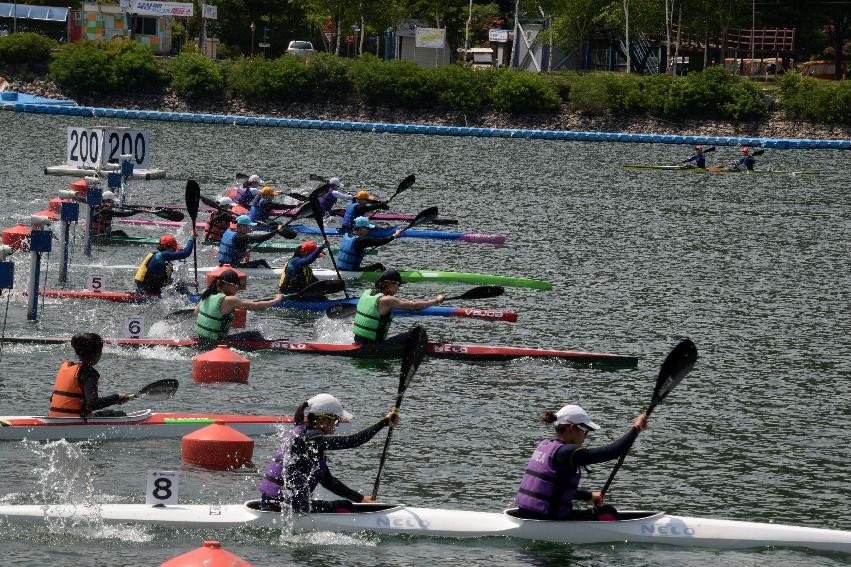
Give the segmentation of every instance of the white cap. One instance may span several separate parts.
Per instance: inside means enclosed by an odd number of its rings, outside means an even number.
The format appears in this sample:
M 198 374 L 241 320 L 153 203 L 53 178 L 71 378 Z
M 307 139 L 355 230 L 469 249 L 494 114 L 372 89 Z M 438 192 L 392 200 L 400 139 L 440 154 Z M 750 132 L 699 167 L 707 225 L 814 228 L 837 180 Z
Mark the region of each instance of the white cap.
M 233 200 L 229 197 L 225 196 L 221 196 L 216 199 L 217 203 L 220 205 L 225 206 L 229 206 L 234 204 Z
M 340 188 L 344 187 L 344 186 L 341 181 L 340 178 L 336 177 L 331 177 L 328 182 L 329 184 Z
M 102 200 L 105 200 L 114 201 L 116 197 L 114 193 L 111 191 L 106 191 L 102 193 Z
M 265 184 L 265 183 L 258 175 L 254 174 L 248 178 L 248 183 L 256 182 L 260 184 Z
M 573 424 L 583 426 L 587 429 L 594 430 L 600 429 L 600 426 L 593 422 L 583 408 L 577 405 L 566 405 L 556 412 L 556 424 Z
M 335 397 L 329 394 L 323 393 L 318 394 L 307 400 L 308 404 L 304 414 L 324 414 L 333 415 L 346 420 L 350 420 L 355 416 L 344 409 L 342 403 Z

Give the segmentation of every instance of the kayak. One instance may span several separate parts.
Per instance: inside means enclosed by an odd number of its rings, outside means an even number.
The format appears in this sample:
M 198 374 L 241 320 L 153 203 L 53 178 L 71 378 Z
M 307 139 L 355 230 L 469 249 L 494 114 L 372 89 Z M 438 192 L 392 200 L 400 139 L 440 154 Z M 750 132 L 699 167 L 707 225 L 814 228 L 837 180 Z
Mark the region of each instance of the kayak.
M 93 239 L 93 244 L 98 245 L 127 245 L 158 246 L 160 237 L 102 236 Z M 263 253 L 293 252 L 299 247 L 300 243 L 282 242 L 273 239 L 262 243 L 252 248 L 252 252 Z M 204 240 L 202 245 L 219 246 L 219 241 Z M 377 255 L 378 251 L 374 249 L 368 251 L 367 254 L 372 255 Z M 339 251 L 338 247 L 332 247 L 332 252 L 336 255 Z
M 516 322 L 518 317 L 516 312 L 498 309 L 476 308 L 464 308 L 445 306 L 434 306 L 418 311 L 394 310 L 394 316 L 439 316 L 476 319 L 490 321 L 499 321 Z M 101 300 L 119 303 L 143 303 L 160 300 L 161 296 L 123 292 L 69 291 L 63 290 L 41 290 L 38 294 L 47 297 L 61 299 L 76 299 Z M 356 304 L 359 298 L 354 297 L 346 299 L 332 299 L 317 301 L 302 301 L 286 300 L 274 305 L 274 309 L 286 309 L 317 312 L 326 310 L 334 305 L 343 304 Z M 186 297 L 190 302 L 197 303 L 200 297 L 196 295 L 190 295 Z
M 429 357 L 474 362 L 504 362 L 516 359 L 545 359 L 560 360 L 580 366 L 600 368 L 636 367 L 638 362 L 637 357 L 625 355 L 515 347 L 495 346 L 478 344 L 428 342 L 426 353 Z M 324 343 L 286 339 L 229 339 L 225 338 L 219 342 L 244 351 L 267 350 L 277 352 L 337 356 L 366 359 L 402 358 L 403 350 L 400 345 L 368 345 Z M 197 339 L 104 339 L 104 343 L 121 347 L 159 347 L 181 348 L 202 346 Z M 5 336 L 4 341 L 8 343 L 31 344 L 70 344 L 71 336 L 46 337 L 42 336 L 25 336 L 15 337 Z
M 242 504 L 201 504 L 158 506 L 139 504 L 112 504 L 84 505 L 60 504 L 0 505 L 0 520 L 21 525 L 45 524 L 51 521 L 84 518 L 102 520 L 104 524 L 141 524 L 173 529 L 202 529 L 207 531 L 252 527 L 290 530 L 294 533 L 319 532 L 357 533 L 366 531 L 378 534 L 452 538 L 503 537 L 566 544 L 638 543 L 728 549 L 764 548 L 768 546 L 805 548 L 817 550 L 851 553 L 851 532 L 810 527 L 670 515 L 662 512 L 644 511 L 622 511 L 617 521 L 555 521 L 522 519 L 514 516 L 512 508 L 501 513 L 414 507 L 398 504 L 355 504 L 353 513 L 328 513 L 294 514 L 290 523 L 280 511 L 260 511 L 258 500 Z
M 814 171 L 802 170 L 798 171 L 790 170 L 746 170 L 723 167 L 697 168 L 681 165 L 622 165 L 623 169 L 628 170 L 653 170 L 676 171 L 682 171 L 696 173 L 734 173 L 757 174 L 803 175 L 819 175 L 820 171 Z
M 408 229 L 401 237 L 446 240 L 454 240 L 471 243 L 479 243 L 499 245 L 505 244 L 506 239 L 505 235 L 466 233 Z M 113 223 L 142 226 L 161 226 L 182 227 L 186 221 L 147 220 L 143 219 L 115 219 Z M 379 238 L 389 236 L 401 227 L 389 227 L 369 230 L 369 235 Z M 290 225 L 290 228 L 299 233 L 321 235 L 319 227 L 311 227 L 303 225 Z M 337 228 L 326 228 L 325 232 L 326 236 L 342 236 L 342 231 Z M 197 230 L 206 230 L 206 223 L 199 222 L 195 224 Z M 259 227 L 260 231 L 266 227 Z
M 407 283 L 458 283 L 476 285 L 497 285 L 505 287 L 516 287 L 548 290 L 552 290 L 552 284 L 538 279 L 463 272 L 424 270 L 400 270 L 403 281 Z M 238 269 L 250 278 L 279 279 L 283 268 L 247 268 L 239 267 Z M 380 272 L 346 271 L 341 269 L 340 274 L 344 280 L 353 281 L 374 282 L 380 276 Z M 319 280 L 331 280 L 338 279 L 337 273 L 330 269 L 314 269 L 313 274 Z M 104 266 L 96 265 L 82 265 L 81 268 L 136 270 L 138 266 L 128 265 Z M 217 267 L 198 267 L 198 273 L 205 273 L 220 269 Z
M 63 439 L 73 440 L 82 439 L 105 440 L 180 437 L 220 420 L 246 435 L 273 435 L 283 426 L 293 425 L 293 416 L 251 416 L 206 414 L 154 413 L 149 410 L 142 410 L 120 417 L 91 417 L 84 420 L 79 417 L 0 416 L 0 441 L 18 441 L 22 440 L 41 441 Z

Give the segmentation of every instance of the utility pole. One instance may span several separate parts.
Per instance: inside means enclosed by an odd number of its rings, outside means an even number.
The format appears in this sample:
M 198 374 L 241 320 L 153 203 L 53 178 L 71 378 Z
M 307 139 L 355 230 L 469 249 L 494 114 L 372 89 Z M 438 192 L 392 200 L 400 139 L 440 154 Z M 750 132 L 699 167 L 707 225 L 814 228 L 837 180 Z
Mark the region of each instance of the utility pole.
M 514 37 L 512 42 L 512 46 L 510 56 L 510 60 L 509 67 L 514 66 L 514 58 L 517 45 L 519 38 L 518 30 L 519 16 L 520 0 L 516 0 L 515 6 L 514 23 Z

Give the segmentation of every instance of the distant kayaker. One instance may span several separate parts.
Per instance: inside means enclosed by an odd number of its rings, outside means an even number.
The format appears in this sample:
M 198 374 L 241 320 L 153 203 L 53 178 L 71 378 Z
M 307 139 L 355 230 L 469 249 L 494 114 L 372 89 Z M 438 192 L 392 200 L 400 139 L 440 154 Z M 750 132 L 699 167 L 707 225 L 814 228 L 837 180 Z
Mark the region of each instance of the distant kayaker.
M 332 395 L 323 393 L 314 396 L 298 406 L 294 417 L 296 426 L 292 438 L 277 451 L 273 460 L 267 466 L 259 487 L 261 494 L 261 510 L 280 510 L 282 506 L 291 508 L 294 512 L 333 513 L 353 513 L 353 503 L 373 503 L 373 499 L 350 488 L 330 473 L 325 452 L 330 451 L 355 448 L 366 443 L 385 427 L 396 427 L 400 422 L 399 414 L 395 411 L 390 412 L 380 420 L 367 428 L 351 434 L 343 435 L 334 433 L 340 421 L 353 419 L 353 415 L 344 409 L 340 401 Z M 311 500 L 312 493 L 319 485 L 334 494 L 345 499 L 331 501 Z
M 300 244 L 298 248 L 284 266 L 282 272 L 279 282 L 279 291 L 283 294 L 292 294 L 300 292 L 306 287 L 317 281 L 310 265 L 325 254 L 323 252 L 325 245 L 319 246 L 314 241 L 307 241 Z
M 364 216 L 368 213 L 378 210 L 387 210 L 389 207 L 386 202 L 379 201 L 378 198 L 366 191 L 360 191 L 355 194 L 355 201 L 346 206 L 341 225 L 343 230 L 347 232 L 352 230 L 356 218 Z
M 100 397 L 98 391 L 99 373 L 93 368 L 101 359 L 104 340 L 96 333 L 82 333 L 72 336 L 71 345 L 81 362 L 77 363 L 64 360 L 56 376 L 54 388 L 50 403 L 49 417 L 103 416 L 125 416 L 124 412 L 113 410 L 103 410 L 103 408 L 124 403 L 130 399 L 127 393 L 118 393 Z
M 127 237 L 126 232 L 119 230 L 112 230 L 112 222 L 113 218 L 128 217 L 138 213 L 138 211 L 130 210 L 118 209 L 114 207 L 116 197 L 114 193 L 110 191 L 106 191 L 102 193 L 102 204 L 93 206 L 93 211 L 91 232 L 92 236 L 110 236 Z M 79 199 L 80 201 L 85 202 L 85 199 Z
M 228 335 L 234 316 L 234 310 L 239 309 L 250 311 L 264 311 L 284 299 L 280 294 L 271 300 L 261 301 L 244 300 L 237 297 L 240 282 L 238 274 L 232 270 L 225 270 L 202 292 L 199 303 L 195 310 L 197 317 L 194 331 L 199 339 L 211 342 L 221 340 L 225 338 L 239 339 L 263 339 L 262 335 L 257 330 L 251 330 Z
M 272 187 L 266 186 L 260 192 L 254 199 L 251 204 L 249 210 L 249 216 L 254 222 L 265 223 L 271 215 L 274 209 L 290 209 L 294 206 L 274 202 L 274 197 L 280 195 L 281 191 L 275 191 Z
M 733 169 L 742 170 L 753 170 L 755 165 L 755 158 L 752 153 L 748 147 L 742 147 L 742 155 L 740 159 L 734 164 Z
M 344 186 L 338 177 L 333 177 L 328 180 L 328 188 L 319 198 L 320 209 L 327 215 L 331 213 L 333 208 L 338 200 L 353 201 L 354 197 L 351 195 L 340 190 L 344 187 Z
M 362 265 L 367 249 L 382 246 L 391 242 L 402 235 L 403 231 L 399 228 L 390 236 L 381 238 L 367 236 L 369 229 L 376 228 L 366 217 L 361 216 L 354 220 L 354 227 L 350 234 L 346 234 L 342 237 L 338 255 L 336 259 L 337 266 L 340 270 L 385 271 L 384 265 L 378 262 L 366 265 Z
M 684 164 L 689 164 L 690 162 L 694 162 L 694 164 L 689 166 L 692 167 L 706 169 L 706 159 L 705 154 L 703 150 L 703 146 L 699 145 L 694 147 L 694 154 L 690 157 L 682 162 Z
M 543 441 L 536 448 L 524 474 L 516 499 L 519 510 L 516 514 L 520 517 L 547 520 L 617 520 L 617 513 L 612 506 L 604 506 L 602 493 L 579 489 L 581 467 L 617 459 L 628 450 L 639 433 L 647 428 L 647 417 L 643 414 L 635 418 L 632 427 L 623 437 L 605 446 L 594 448 L 587 448 L 582 445 L 589 431 L 599 430 L 599 426 L 591 420 L 585 411 L 579 405 L 566 405 L 556 412 L 548 411 L 541 416 L 541 423 L 555 423 L 556 438 Z M 572 507 L 575 500 L 590 501 L 595 508 L 578 510 Z
M 250 245 L 254 245 L 270 239 L 278 234 L 291 239 L 298 235 L 288 227 L 278 226 L 276 230 L 251 234 L 251 228 L 257 225 L 248 215 L 240 215 L 236 220 L 236 230 L 229 227 L 222 236 L 217 257 L 220 266 L 227 264 L 236 267 L 254 268 L 258 267 L 269 268 L 269 264 L 263 259 L 248 261 L 244 260 Z
M 205 233 L 205 239 L 211 241 L 216 242 L 220 241 L 223 234 L 238 217 L 232 210 L 234 203 L 232 199 L 228 197 L 220 197 L 216 200 L 219 208 L 212 211 L 207 222 L 207 227 Z
M 444 299 L 444 294 L 439 294 L 430 300 L 410 301 L 400 299 L 395 296 L 398 292 L 402 282 L 401 274 L 396 269 L 388 269 L 381 274 L 374 284 L 374 288 L 363 292 L 359 299 L 353 323 L 354 341 L 359 344 L 406 344 L 410 339 L 410 331 L 387 338 L 389 328 L 392 322 L 394 309 L 413 311 L 418 311 L 442 303 Z
M 179 247 L 176 238 L 172 235 L 164 235 L 160 237 L 159 244 L 156 252 L 152 252 L 146 255 L 135 275 L 136 290 L 140 294 L 161 295 L 163 288 L 172 282 L 173 267 L 172 262 L 178 260 L 183 260 L 192 254 L 197 233 L 193 228 L 192 233 L 183 249 Z
M 237 204 L 247 209 L 250 207 L 252 202 L 256 196 L 260 193 L 260 187 L 266 184 L 258 175 L 253 174 L 244 182 L 243 186 L 238 189 L 234 195 L 234 199 Z

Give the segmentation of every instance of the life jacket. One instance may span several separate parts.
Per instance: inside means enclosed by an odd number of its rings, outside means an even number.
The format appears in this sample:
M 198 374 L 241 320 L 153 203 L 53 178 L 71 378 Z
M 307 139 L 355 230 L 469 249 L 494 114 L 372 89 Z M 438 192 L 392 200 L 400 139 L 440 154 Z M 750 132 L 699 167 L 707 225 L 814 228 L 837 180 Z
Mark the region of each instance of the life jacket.
M 221 304 L 225 297 L 225 293 L 216 293 L 204 299 L 199 304 L 199 311 L 194 329 L 195 333 L 201 338 L 213 340 L 219 340 L 225 337 L 230 329 L 231 324 L 234 317 L 233 311 L 226 315 L 221 313 Z
M 387 315 L 381 315 L 378 308 L 380 299 L 385 295 L 373 289 L 363 292 L 356 306 L 356 313 L 353 322 L 353 331 L 356 336 L 371 342 L 381 342 L 385 340 L 391 323 L 393 318 L 392 311 Z
M 694 160 L 696 167 L 701 168 L 705 168 L 706 166 L 706 161 L 705 154 L 697 154 Z
M 83 408 L 83 390 L 78 381 L 78 376 L 83 364 L 74 363 L 64 360 L 56 376 L 54 389 L 51 397 L 48 417 L 76 417 L 84 415 Z
M 320 433 L 314 429 L 308 429 L 306 425 L 297 425 L 293 431 L 293 437 L 279 448 L 274 458 L 266 467 L 263 478 L 258 487 L 263 497 L 275 500 L 288 500 L 293 509 L 299 511 L 309 511 L 310 497 L 328 470 L 325 453 L 310 443 L 310 435 Z
M 753 170 L 755 165 L 755 158 L 752 156 L 748 156 L 744 158 L 744 163 L 745 167 L 749 170 Z
M 245 255 L 245 250 L 241 248 L 237 249 L 234 244 L 237 232 L 229 227 L 223 234 L 220 241 L 217 257 L 218 261 L 222 264 L 229 264 L 232 266 L 236 266 L 242 262 Z
M 158 252 L 150 252 L 144 259 L 137 270 L 134 280 L 138 283 L 142 283 L 149 287 L 157 287 L 161 288 L 166 286 L 171 280 L 173 269 L 171 262 L 165 262 L 165 267 L 162 273 L 152 273 L 149 269 L 149 265 L 151 261 Z
M 254 199 L 256 195 L 254 189 L 250 187 L 240 187 L 236 192 L 234 196 L 234 201 L 238 204 L 244 207 L 249 207 Z
M 212 241 L 217 241 L 221 240 L 223 233 L 229 228 L 230 224 L 233 219 L 233 215 L 229 212 L 225 211 L 213 211 L 210 215 L 205 233 L 205 239 Z
M 319 204 L 321 209 L 324 213 L 330 213 L 332 208 L 336 202 L 338 198 L 334 195 L 334 191 L 335 190 L 331 189 L 324 195 L 318 199 Z
M 95 206 L 93 211 L 91 233 L 94 236 L 100 236 L 109 235 L 111 231 L 112 216 L 108 210 L 101 206 Z
M 272 209 L 271 205 L 272 201 L 262 197 L 257 197 L 252 203 L 249 209 L 249 215 L 254 222 L 265 221 L 269 218 Z
M 553 465 L 553 458 L 556 452 L 564 443 L 559 440 L 552 439 L 543 441 L 536 448 L 524 474 L 516 498 L 516 503 L 519 508 L 532 511 L 554 519 L 567 518 L 572 508 L 572 502 L 581 478 L 581 472 L 578 467 L 572 475 L 566 478 L 560 478 Z
M 290 266 L 289 259 L 284 266 L 279 283 L 279 289 L 280 293 L 296 293 L 301 291 L 306 287 L 317 281 L 310 266 L 306 265 L 301 267 Z
M 345 234 L 342 238 L 340 243 L 338 255 L 336 261 L 338 269 L 343 270 L 358 270 L 363 260 L 364 255 L 363 251 L 359 252 L 355 245 L 359 236 L 349 234 Z
M 349 204 L 345 207 L 344 212 L 343 218 L 341 223 L 343 230 L 350 231 L 354 222 L 354 219 L 361 215 L 358 212 L 358 204 L 356 201 Z

